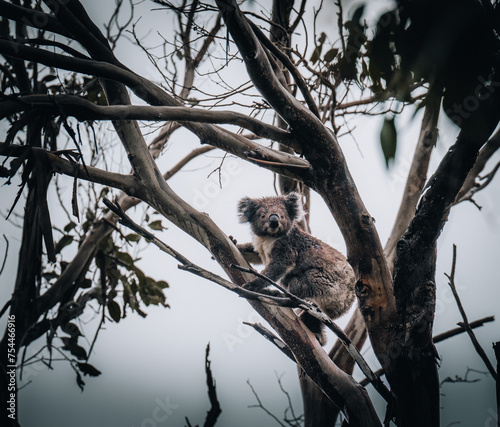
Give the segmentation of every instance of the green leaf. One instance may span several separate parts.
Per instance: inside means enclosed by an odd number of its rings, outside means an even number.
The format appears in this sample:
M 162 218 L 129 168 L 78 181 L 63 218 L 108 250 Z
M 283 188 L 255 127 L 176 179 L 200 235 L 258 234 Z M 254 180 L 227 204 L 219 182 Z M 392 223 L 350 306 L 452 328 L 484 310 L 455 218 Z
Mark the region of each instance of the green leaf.
M 156 282 L 156 285 L 163 289 L 169 287 L 169 284 L 165 281 L 164 281 L 161 280 Z
M 104 187 L 101 191 L 99 197 L 99 199 L 104 199 L 102 198 L 106 197 L 110 190 L 110 188 L 108 187 Z
M 121 317 L 121 310 L 119 305 L 116 301 L 112 300 L 108 302 L 107 306 L 110 317 L 117 323 L 120 321 Z
M 318 39 L 318 44 L 315 48 L 311 56 L 310 60 L 314 65 L 320 58 L 324 43 L 326 39 L 326 35 L 323 31 Z
M 125 239 L 130 242 L 136 242 L 140 241 L 141 237 L 140 235 L 133 233 L 132 233 L 125 236 Z
M 337 55 L 339 51 L 339 49 L 337 48 L 332 48 L 325 53 L 324 58 L 323 56 L 324 61 L 329 62 L 333 61 Z
M 116 252 L 115 256 L 120 262 L 129 267 L 131 267 L 134 265 L 134 261 L 132 257 L 128 253 L 124 252 Z
M 397 144 L 397 130 L 396 130 L 394 117 L 390 118 L 385 118 L 380 135 L 380 142 L 382 150 L 385 160 L 387 169 L 389 168 L 389 164 L 394 160 L 396 152 Z
M 77 362 L 78 368 L 84 375 L 87 375 L 92 377 L 96 377 L 100 375 L 101 375 L 101 371 L 100 371 L 93 366 L 87 363 L 85 363 Z
M 81 376 L 77 371 L 76 373 L 76 378 L 77 384 L 81 390 L 82 391 L 84 391 L 85 382 L 83 380 Z
M 68 351 L 78 359 L 83 360 L 87 359 L 87 354 L 84 348 L 78 345 L 77 341 L 77 337 L 73 337 L 69 338 L 65 337 L 62 337 L 61 340 L 62 340 L 64 344 L 63 349 Z
M 73 242 L 74 238 L 73 236 L 69 235 L 64 235 L 57 243 L 55 247 L 55 252 L 56 254 L 61 252 L 63 248 L 69 245 Z
M 112 236 L 107 236 L 100 242 L 99 247 L 104 253 L 110 253 L 115 247 L 114 243 L 111 237 Z
M 162 281 L 157 282 L 151 277 L 144 276 L 139 289 L 139 293 L 141 298 L 145 305 L 160 305 L 167 306 L 165 303 L 165 296 L 162 289 L 169 286 L 166 282 Z
M 77 224 L 74 222 L 72 221 L 66 225 L 63 230 L 66 232 L 68 232 L 75 228 Z
M 80 287 L 84 289 L 90 288 L 92 285 L 92 280 L 87 278 L 86 278 L 81 282 Z
M 153 230 L 156 230 L 161 231 L 166 228 L 164 226 L 163 228 L 162 221 L 160 220 L 155 220 L 157 221 L 153 221 L 147 225 Z
M 61 326 L 62 331 L 66 333 L 72 337 L 73 338 L 80 336 L 82 336 L 82 335 L 77 325 L 73 323 L 70 322 L 62 325 Z
M 313 52 L 313 53 L 311 56 L 310 60 L 314 65 L 319 59 L 321 54 L 322 48 L 321 46 L 317 46 Z
M 47 83 L 56 79 L 57 79 L 57 75 L 47 74 L 49 75 L 44 76 L 41 81 L 45 83 Z

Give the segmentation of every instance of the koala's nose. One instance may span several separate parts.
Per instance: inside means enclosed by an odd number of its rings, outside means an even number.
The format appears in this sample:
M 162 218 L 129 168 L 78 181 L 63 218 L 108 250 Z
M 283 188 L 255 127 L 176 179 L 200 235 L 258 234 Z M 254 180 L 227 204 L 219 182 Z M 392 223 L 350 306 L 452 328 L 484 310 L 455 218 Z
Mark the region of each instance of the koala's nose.
M 271 214 L 269 217 L 269 226 L 272 228 L 277 228 L 279 225 L 279 216 L 275 214 Z

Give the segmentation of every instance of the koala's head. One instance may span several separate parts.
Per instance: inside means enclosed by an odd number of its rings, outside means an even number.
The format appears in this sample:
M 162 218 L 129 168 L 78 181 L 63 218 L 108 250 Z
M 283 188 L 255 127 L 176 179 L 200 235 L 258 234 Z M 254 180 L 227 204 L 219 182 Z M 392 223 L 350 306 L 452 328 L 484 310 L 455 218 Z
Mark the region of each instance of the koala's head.
M 259 236 L 268 236 L 279 237 L 284 235 L 289 232 L 295 222 L 301 219 L 303 215 L 302 205 L 299 193 L 291 193 L 285 196 L 275 197 L 266 197 L 258 199 L 252 199 L 248 197 L 241 199 L 238 205 L 238 211 L 241 223 L 250 222 L 253 233 Z

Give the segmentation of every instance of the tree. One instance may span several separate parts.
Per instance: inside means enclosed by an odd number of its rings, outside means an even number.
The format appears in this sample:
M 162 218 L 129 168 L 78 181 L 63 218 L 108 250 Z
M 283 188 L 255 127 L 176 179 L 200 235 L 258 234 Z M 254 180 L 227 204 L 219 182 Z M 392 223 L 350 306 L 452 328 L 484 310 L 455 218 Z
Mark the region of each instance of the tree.
M 77 0 L 48 0 L 40 4 L 1 1 L 2 33 L 0 52 L 3 56 L 1 118 L 10 121 L 0 154 L 12 160 L 9 167 L 2 166 L 1 175 L 9 179 L 18 174 L 27 189 L 19 267 L 13 295 L 2 311 L 15 320 L 16 347 L 9 347 L 8 328 L 0 345 L 4 383 L 9 384 L 9 348 L 15 348 L 18 364 L 20 349 L 45 335 L 51 353 L 55 334 L 65 332 L 63 349 L 70 353 L 77 376 L 99 374 L 78 342 L 79 330 L 73 322 L 94 299 L 101 305 L 103 322 L 107 315 L 117 321 L 128 308 L 143 314 L 141 304 L 166 304 L 163 290 L 168 284 L 148 277 L 118 242 L 135 242 L 142 236 L 179 260 L 184 269 L 213 281 L 247 298 L 254 309 L 271 325 L 286 353 L 300 365 L 305 408 L 305 425 L 333 425 L 340 409 L 353 427 L 382 425 L 367 393 L 351 376 L 355 360 L 389 405 L 385 422 L 403 426 L 439 425 L 439 380 L 432 332 L 436 299 L 436 242 L 454 205 L 471 197 L 493 179 L 495 168 L 483 184 L 475 181 L 499 145 L 498 123 L 500 118 L 499 87 L 499 3 L 404 1 L 380 16 L 374 30 L 368 29 L 360 6 L 345 23 L 341 1 L 338 5 L 339 47 L 330 42 L 334 34 L 309 34 L 313 44 L 295 48 L 294 38 L 305 17 L 306 0 L 295 6 L 293 1 L 274 1 L 268 18 L 243 11 L 235 1 L 216 1 L 216 5 L 184 1 L 179 5 L 160 0 L 154 3 L 171 10 L 178 17 L 179 31 L 175 40 L 165 40 L 165 55 L 147 53 L 164 80 L 158 85 L 123 64 L 113 48 L 129 23 L 119 24 L 120 0 L 104 35 Z M 236 267 L 247 263 L 222 228 L 173 191 L 166 180 L 192 158 L 215 148 L 278 174 L 281 192 L 302 191 L 307 206 L 310 188 L 321 196 L 344 236 L 348 258 L 356 274 L 358 309 L 337 344 L 328 355 L 289 308 L 314 309 L 286 294 L 275 299 L 246 292 L 240 286 L 253 278 L 253 273 Z M 421 131 L 401 205 L 389 242 L 383 248 L 372 217 L 360 197 L 338 142 L 341 119 L 348 114 L 396 114 L 410 104 L 424 109 Z M 204 246 L 227 273 L 229 281 L 202 269 L 131 221 L 124 212 L 142 201 Z M 73 178 L 72 215 L 79 217 L 78 182 L 88 181 L 95 194 L 81 227 L 70 221 L 55 244 L 47 196 L 55 172 Z M 80 155 L 83 127 L 90 137 L 95 123 L 111 121 L 132 173 L 118 173 L 97 157 L 98 141 L 90 163 Z M 250 80 L 211 97 L 194 81 L 201 63 L 207 55 L 228 69 L 242 59 Z M 154 162 L 173 133 L 182 126 L 196 135 L 204 145 L 165 175 Z M 429 159 L 437 138 L 437 123 L 441 108 L 460 129 L 456 141 L 427 181 Z M 367 367 L 358 352 L 368 336 L 391 390 Z M 387 164 L 392 161 L 398 140 L 393 118 L 386 119 L 380 140 Z M 96 205 L 107 192 L 97 185 L 122 191 L 116 203 L 106 202 L 109 209 L 102 217 Z M 163 124 L 149 148 L 138 120 Z M 59 255 L 63 247 L 79 241 L 75 257 L 68 263 Z M 111 238 L 119 218 L 135 232 Z M 61 126 L 75 143 L 76 151 L 62 146 Z M 225 58 L 218 58 L 212 50 L 216 42 L 225 44 Z M 55 69 L 72 71 L 72 77 L 61 82 Z M 160 220 L 149 221 L 153 230 L 162 228 Z M 237 125 L 243 132 L 234 132 L 224 125 Z M 222 110 L 212 108 L 224 103 L 232 108 Z M 143 47 L 132 26 L 131 36 Z M 321 9 L 320 4 L 313 14 L 314 23 Z M 177 80 L 182 62 L 183 82 Z M 84 125 L 72 125 L 71 116 Z

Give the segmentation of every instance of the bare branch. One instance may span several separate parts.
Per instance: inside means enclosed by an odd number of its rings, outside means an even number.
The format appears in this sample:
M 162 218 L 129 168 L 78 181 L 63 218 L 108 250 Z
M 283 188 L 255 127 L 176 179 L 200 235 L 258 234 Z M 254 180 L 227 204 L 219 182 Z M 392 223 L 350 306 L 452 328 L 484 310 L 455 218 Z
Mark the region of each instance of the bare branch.
M 384 250 L 386 255 L 389 266 L 392 270 L 396 252 L 396 245 L 408 227 L 414 216 L 417 204 L 420 198 L 426 182 L 429 163 L 432 151 L 437 141 L 438 133 L 437 125 L 439 116 L 441 100 L 441 89 L 434 88 L 428 95 L 421 126 L 420 133 L 403 194 L 403 196 L 395 222 L 389 238 Z
M 250 406 L 251 407 L 255 407 L 260 408 L 272 418 L 282 427 L 286 427 L 286 425 L 281 422 L 278 418 L 265 407 L 263 406 L 262 402 L 259 397 L 249 380 L 247 380 L 247 383 L 251 389 L 253 394 L 256 399 L 258 404 Z
M 488 174 L 485 182 L 476 183 L 476 180 L 484 169 L 487 162 L 500 147 L 500 130 L 498 130 L 488 141 L 480 151 L 477 159 L 473 167 L 469 173 L 455 201 L 455 205 L 463 201 L 468 200 L 472 201 L 474 194 L 486 187 L 492 180 L 498 168 L 498 165 Z
M 291 61 L 289 57 L 285 54 L 265 36 L 259 28 L 253 23 L 249 22 L 259 41 L 279 60 L 283 63 L 293 77 L 309 108 L 316 117 L 319 117 L 319 110 L 310 93 L 304 80 L 294 64 Z
M 495 381 L 497 380 L 497 374 L 491 362 L 487 356 L 484 350 L 479 343 L 468 321 L 467 316 L 459 298 L 457 290 L 455 284 L 455 274 L 456 268 L 457 250 L 456 245 L 453 245 L 453 254 L 452 267 L 450 275 L 444 273 L 449 280 L 449 285 L 451 289 L 457 304 L 460 313 L 463 319 L 463 322 L 458 324 L 465 329 L 469 336 L 476 351 L 481 358 Z
M 55 152 L 50 152 L 38 147 L 29 147 L 11 144 L 0 143 L 0 156 L 16 157 L 27 150 L 29 151 L 28 156 L 41 159 L 46 162 L 52 169 L 55 172 L 108 186 L 119 189 L 130 194 L 138 193 L 140 188 L 139 181 L 136 180 L 133 175 L 127 175 L 110 172 L 90 166 L 86 166 L 72 161 L 61 158 L 59 153 Z
M 193 150 L 163 175 L 164 179 L 167 180 L 169 179 L 179 171 L 189 162 L 195 158 L 201 155 L 211 151 L 216 148 L 212 146 L 204 146 Z
M 290 143 L 291 134 L 277 127 L 262 122 L 246 115 L 231 111 L 211 111 L 186 107 L 169 107 L 145 106 L 125 105 L 105 106 L 97 105 L 79 97 L 70 95 L 58 95 L 54 96 L 40 95 L 29 95 L 0 103 L 0 118 L 32 108 L 43 108 L 43 112 L 51 112 L 58 115 L 62 114 L 75 117 L 79 120 L 128 120 L 161 121 L 193 121 L 205 123 L 231 124 L 240 126 L 255 133 L 256 135 L 276 141 Z
M 271 342 L 291 360 L 296 363 L 295 357 L 287 345 L 281 340 L 273 333 L 266 328 L 260 323 L 256 323 L 242 322 L 245 324 L 253 328 L 264 337 Z
M 459 327 L 442 333 L 437 335 L 433 337 L 433 342 L 438 343 L 447 339 L 465 332 L 468 332 L 464 326 L 459 326 Z M 469 323 L 469 327 L 472 329 L 482 326 L 486 323 L 495 321 L 494 316 L 489 316 Z
M 0 40 L 0 53 L 5 53 L 12 56 L 35 61 L 47 65 L 89 74 L 108 79 L 107 81 L 118 81 L 130 87 L 137 95 L 151 104 L 156 106 L 165 105 L 179 107 L 179 103 L 160 88 L 149 81 L 135 74 L 124 67 L 92 60 L 73 58 L 34 48 L 17 43 Z M 209 124 L 197 123 L 188 123 L 184 125 L 204 141 L 245 159 L 269 161 L 287 165 L 283 167 L 276 167 L 274 163 L 262 163 L 261 165 L 275 171 L 303 180 L 308 174 L 306 170 L 298 171 L 294 164 L 304 169 L 304 160 L 292 155 L 273 150 L 225 130 Z M 144 166 L 144 173 L 149 176 L 149 170 L 146 165 L 152 166 L 147 158 L 142 159 Z M 137 145 L 133 145 L 129 148 L 137 150 Z M 132 157 L 137 162 L 142 156 L 136 158 Z M 125 101 L 121 104 L 130 104 Z M 129 132 L 133 134 L 137 132 Z
M 208 344 L 206 348 L 205 365 L 206 376 L 206 380 L 208 388 L 208 394 L 211 405 L 210 409 L 207 413 L 206 418 L 204 423 L 204 427 L 213 427 L 222 411 L 217 396 L 215 382 L 214 382 L 211 370 L 211 363 L 208 358 L 210 350 L 210 344 Z
M 462 326 L 442 333 L 434 336 L 433 341 L 436 344 L 445 340 L 453 337 L 460 334 L 467 332 L 466 328 Z M 482 326 L 486 323 L 494 321 L 493 315 L 488 317 L 484 318 L 469 323 L 470 328 L 473 329 Z M 366 378 L 362 380 L 361 379 L 360 384 L 364 386 L 368 385 L 371 382 Z M 380 369 L 375 372 L 378 376 L 384 375 L 384 369 Z
M 23 23 L 23 24 L 37 28 L 42 24 L 43 29 L 67 37 L 71 39 L 72 37 L 71 33 L 67 31 L 61 23 L 51 15 L 39 11 L 13 4 L 3 0 L 0 0 L 0 16 L 14 21 Z

